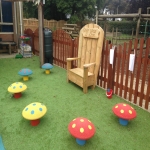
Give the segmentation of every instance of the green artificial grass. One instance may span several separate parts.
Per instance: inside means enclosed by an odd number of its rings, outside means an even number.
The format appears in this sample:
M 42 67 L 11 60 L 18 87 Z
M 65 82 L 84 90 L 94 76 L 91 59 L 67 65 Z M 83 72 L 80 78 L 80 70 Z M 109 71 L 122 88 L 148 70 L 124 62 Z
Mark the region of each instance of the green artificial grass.
M 35 56 L 31 58 L 24 58 L 20 59 L 10 58 L 0 59 L 0 134 L 2 138 L 4 146 L 6 150 L 82 150 L 146 150 L 150 150 L 150 113 L 134 105 L 130 104 L 137 112 L 137 118 L 131 120 L 127 126 L 121 126 L 118 121 L 118 118 L 112 113 L 112 107 L 116 104 L 122 102 L 128 103 L 114 94 L 111 100 L 106 98 L 105 91 L 97 86 L 94 90 L 89 89 L 87 94 L 83 93 L 81 88 L 74 84 L 66 82 L 66 70 L 56 66 L 52 69 L 50 75 L 46 75 L 40 67 L 39 57 Z M 79 146 L 76 142 L 74 137 L 72 137 L 68 131 L 68 125 L 70 121 L 78 117 L 84 117 L 89 119 L 95 125 L 96 131 L 95 135 L 90 139 L 86 143 L 84 146 Z M 45 104 L 48 110 L 38 126 L 34 127 L 30 125 L 30 122 L 22 117 L 22 111 L 26 106 L 33 102 L 40 102 Z M 28 86 L 27 90 L 22 93 L 22 97 L 19 99 L 14 99 L 7 89 L 11 84 L 18 81 L 23 82 Z M 22 77 L 18 75 L 18 71 L 23 68 L 30 68 L 34 73 L 29 77 L 29 81 L 23 81 Z

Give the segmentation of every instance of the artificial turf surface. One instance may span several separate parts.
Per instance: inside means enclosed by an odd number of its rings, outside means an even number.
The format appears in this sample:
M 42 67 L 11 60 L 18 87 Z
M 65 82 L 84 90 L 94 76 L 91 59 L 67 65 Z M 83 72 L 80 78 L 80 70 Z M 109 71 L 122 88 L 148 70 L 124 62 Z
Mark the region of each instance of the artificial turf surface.
M 56 66 L 52 69 L 50 75 L 46 75 L 40 67 L 39 56 L 35 56 L 31 58 L 16 59 L 14 58 L 6 58 L 0 59 L 0 135 L 2 138 L 4 146 L 6 150 L 82 150 L 146 150 L 150 150 L 150 113 L 134 105 L 130 104 L 137 111 L 137 117 L 126 126 L 121 126 L 118 121 L 118 118 L 112 113 L 112 107 L 116 104 L 122 102 L 128 103 L 114 94 L 111 100 L 106 98 L 105 91 L 97 86 L 94 90 L 89 89 L 87 94 L 83 93 L 81 88 L 72 83 L 66 83 L 66 70 Z M 71 136 L 68 130 L 68 125 L 70 121 L 78 117 L 84 117 L 89 119 L 95 125 L 96 131 L 95 135 L 91 139 L 87 140 L 85 146 L 80 146 L 76 143 L 75 138 Z M 22 117 L 22 111 L 26 106 L 33 102 L 40 102 L 45 104 L 48 110 L 38 126 L 34 127 L 30 125 L 30 122 Z M 18 81 L 27 84 L 27 90 L 22 93 L 22 97 L 19 99 L 14 99 L 7 89 L 11 84 Z M 30 68 L 34 73 L 29 77 L 29 81 L 23 81 L 21 76 L 18 75 L 18 71 L 23 68 Z

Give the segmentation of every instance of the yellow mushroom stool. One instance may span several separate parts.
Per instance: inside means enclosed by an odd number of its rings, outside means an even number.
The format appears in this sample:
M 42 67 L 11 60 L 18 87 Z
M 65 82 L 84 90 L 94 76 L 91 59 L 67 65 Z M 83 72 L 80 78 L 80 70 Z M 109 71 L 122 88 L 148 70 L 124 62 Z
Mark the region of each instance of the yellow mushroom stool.
M 40 122 L 40 118 L 44 116 L 46 114 L 47 110 L 46 106 L 43 104 L 38 102 L 34 102 L 30 104 L 25 107 L 22 112 L 22 115 L 25 119 L 30 120 L 31 125 L 33 126 L 37 126 Z
M 13 93 L 14 98 L 18 99 L 19 98 L 23 95 L 20 93 L 24 91 L 28 88 L 27 87 L 24 83 L 20 82 L 16 82 L 12 84 L 8 87 L 8 92 Z

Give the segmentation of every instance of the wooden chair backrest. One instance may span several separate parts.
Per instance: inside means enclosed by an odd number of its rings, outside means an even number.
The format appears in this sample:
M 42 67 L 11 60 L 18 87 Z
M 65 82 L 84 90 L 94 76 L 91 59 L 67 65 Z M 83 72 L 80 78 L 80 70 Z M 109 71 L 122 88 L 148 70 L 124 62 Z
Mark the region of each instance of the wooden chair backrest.
M 102 28 L 99 25 L 95 24 L 87 24 L 80 30 L 79 41 L 78 53 L 78 57 L 81 58 L 78 62 L 78 68 L 83 68 L 84 63 L 85 64 L 94 63 L 95 61 L 96 65 L 95 67 L 93 66 L 89 68 L 89 72 L 94 73 L 96 76 L 97 77 L 98 72 L 101 60 L 101 55 L 103 44 L 104 36 L 104 32 Z

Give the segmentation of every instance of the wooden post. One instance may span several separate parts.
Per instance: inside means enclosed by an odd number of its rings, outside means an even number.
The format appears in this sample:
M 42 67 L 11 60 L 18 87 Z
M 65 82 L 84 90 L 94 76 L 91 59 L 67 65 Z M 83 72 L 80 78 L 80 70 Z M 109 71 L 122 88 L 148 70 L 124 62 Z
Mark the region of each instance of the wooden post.
M 96 10 L 96 24 L 98 24 L 98 10 Z
M 17 33 L 17 29 L 16 20 L 15 22 L 16 18 L 16 17 L 15 13 L 16 15 L 15 4 L 14 3 L 16 2 L 12 2 L 12 13 L 13 21 L 13 25 L 14 39 L 14 43 L 15 41 L 18 46 Z
M 115 37 L 116 41 L 116 46 L 117 44 L 117 40 L 118 32 L 118 28 L 116 28 L 116 33 Z
M 24 30 L 23 21 L 23 2 L 20 1 L 19 3 L 19 7 L 20 21 L 20 34 L 23 34 Z
M 112 44 L 113 44 L 114 32 L 114 28 L 113 26 L 112 33 Z
M 106 20 L 105 18 L 104 25 L 104 37 L 106 40 L 106 29 L 107 23 L 106 25 Z
M 139 16 L 137 23 L 136 32 L 136 38 L 138 38 L 140 25 L 141 15 L 141 10 L 143 9 L 139 8 L 138 12 Z
M 19 17 L 20 19 L 19 8 L 19 2 L 15 2 L 15 7 L 16 11 L 15 9 L 16 13 L 16 20 L 17 32 L 16 37 L 18 45 L 19 45 L 20 40 L 19 42 L 20 32 L 20 22 Z
M 39 32 L 39 49 L 40 63 L 40 68 L 44 63 L 44 47 L 43 32 L 43 6 L 41 5 L 43 5 L 41 1 L 38 6 L 38 18 L 39 22 L 38 20 Z

